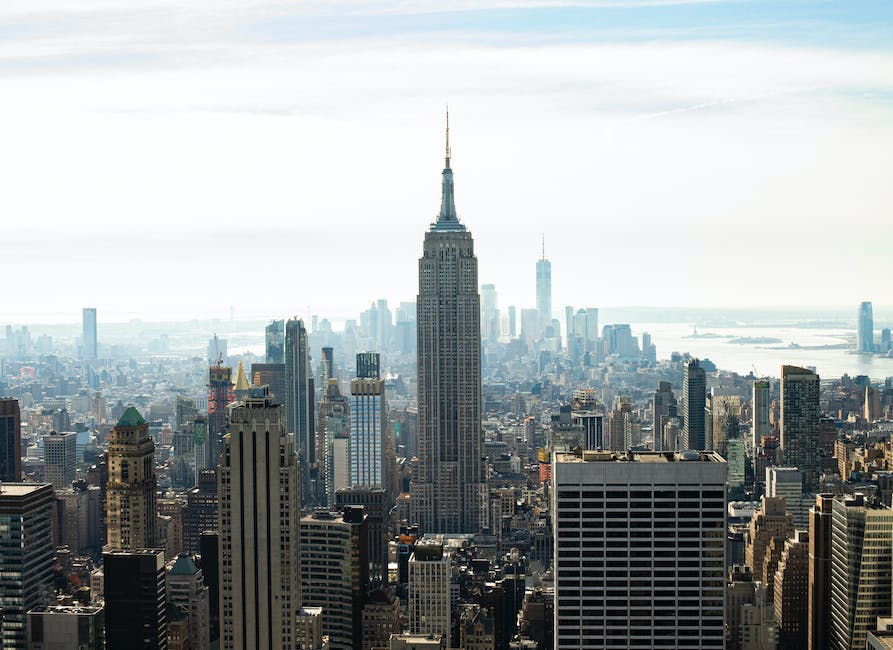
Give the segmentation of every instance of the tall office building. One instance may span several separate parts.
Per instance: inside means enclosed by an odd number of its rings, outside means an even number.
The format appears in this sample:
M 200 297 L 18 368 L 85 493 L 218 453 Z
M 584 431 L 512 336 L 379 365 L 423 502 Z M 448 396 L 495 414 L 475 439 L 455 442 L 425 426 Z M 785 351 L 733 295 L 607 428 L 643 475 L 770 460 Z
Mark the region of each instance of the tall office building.
M 311 421 L 312 413 L 311 400 L 315 399 L 310 387 L 310 370 L 308 336 L 303 320 L 296 317 L 287 321 L 285 329 L 285 387 L 286 431 L 294 434 L 299 464 L 301 472 L 302 492 L 304 498 L 310 498 L 310 467 L 315 461 L 315 451 L 311 434 L 313 427 Z
M 232 379 L 232 367 L 217 365 L 212 365 L 209 369 L 208 418 L 209 441 L 214 444 L 226 430 L 227 423 L 226 406 L 235 400 L 234 385 Z
M 380 355 L 375 352 L 363 352 L 356 355 L 356 377 L 360 379 L 380 379 Z
M 808 551 L 809 547 L 808 534 L 805 530 L 797 530 L 794 537 L 785 541 L 783 549 L 771 587 L 774 587 L 774 600 L 775 619 L 778 625 L 780 644 L 782 648 L 791 649 L 805 648 L 808 635 L 808 618 L 807 614 L 808 592 Z
M 335 453 L 336 440 L 349 442 L 350 432 L 350 405 L 349 398 L 341 394 L 338 380 L 330 379 L 327 384 L 317 410 L 318 419 L 316 428 L 318 473 L 316 489 L 318 502 L 331 509 L 334 505 L 336 460 Z M 347 474 L 347 463 L 345 458 L 343 470 Z
M 54 557 L 53 534 L 53 507 L 54 499 L 52 486 L 48 484 L 0 483 L 0 577 L 0 648 L 7 650 L 23 650 L 27 649 L 26 613 L 37 607 L 49 604 L 53 595 L 53 571 Z
M 450 575 L 450 559 L 441 542 L 422 539 L 415 546 L 408 560 L 408 596 L 409 626 L 411 634 L 440 635 L 442 639 L 449 639 L 451 626 Z
M 820 377 L 812 371 L 807 369 L 784 365 L 781 370 L 780 446 L 784 463 L 797 468 L 803 472 L 804 492 L 816 492 L 822 464 L 820 438 L 820 423 L 821 413 L 819 401 L 820 393 Z
M 157 482 L 154 470 L 154 443 L 149 435 L 148 424 L 134 407 L 128 407 L 112 430 L 109 437 L 108 460 L 109 475 L 106 492 L 107 547 L 112 550 L 130 550 L 154 548 L 158 545 L 156 530 L 156 494 Z
M 816 496 L 815 506 L 809 511 L 809 543 L 808 596 L 807 612 L 808 620 L 808 650 L 823 650 L 829 647 L 830 639 L 830 614 L 828 606 L 831 600 L 830 570 L 833 494 L 821 494 Z
M 268 364 L 280 364 L 284 363 L 285 355 L 285 320 L 272 320 L 265 328 L 265 362 Z
M 712 441 L 706 441 L 711 444 L 711 448 L 724 457 L 728 457 L 728 441 L 740 438 L 741 434 L 739 425 L 741 404 L 739 395 L 735 389 L 728 389 L 713 387 L 710 392 L 710 412 L 713 420 L 705 425 L 712 433 Z
M 857 351 L 861 353 L 869 353 L 874 351 L 873 317 L 872 302 L 861 302 L 858 314 L 857 339 Z
M 786 513 L 784 497 L 763 497 L 760 509 L 752 517 L 748 529 L 745 534 L 745 562 L 753 571 L 753 575 L 762 581 L 766 551 L 774 538 L 782 541 L 793 536 L 795 531 L 793 517 Z
M 544 246 L 542 256 L 536 263 L 536 304 L 539 317 L 539 322 L 541 330 L 548 326 L 552 318 L 551 293 L 551 262 L 545 258 Z
M 21 417 L 18 399 L 2 398 L 0 402 L 0 483 L 21 481 Z
M 188 616 L 189 650 L 210 650 L 210 614 L 209 589 L 204 583 L 202 570 L 198 568 L 187 553 L 180 553 L 167 572 L 166 579 L 167 601 Z
M 322 355 L 320 365 L 320 385 L 323 389 L 325 387 L 329 379 L 335 378 L 334 348 L 330 346 L 323 346 L 321 351 Z
M 489 342 L 494 342 L 499 338 L 500 330 L 499 312 L 497 306 L 497 295 L 495 285 L 491 284 L 483 284 L 481 287 L 481 312 L 482 334 L 485 340 Z
M 355 488 L 385 488 L 388 484 L 388 472 L 386 447 L 388 443 L 384 380 L 376 378 L 359 378 L 351 380 L 350 415 L 350 464 L 350 487 Z M 361 363 L 359 354 L 357 364 L 359 369 Z
M 765 436 L 769 436 L 772 430 L 769 419 L 770 405 L 770 387 L 768 379 L 758 379 L 754 381 L 752 389 L 752 427 L 750 445 L 750 450 L 754 457 L 759 448 L 761 439 Z
M 28 612 L 28 650 L 102 650 L 106 649 L 105 638 L 105 611 L 103 606 L 76 604 L 78 605 L 50 605 L 38 607 Z
M 270 395 L 274 403 L 281 404 L 285 404 L 286 392 L 286 388 L 285 377 L 286 367 L 284 363 L 252 363 L 251 368 L 251 372 L 252 384 L 257 386 L 268 385 L 270 390 Z
M 417 300 L 417 371 L 419 423 L 419 479 L 411 485 L 413 518 L 425 532 L 478 533 L 487 505 L 487 488 L 482 457 L 481 404 L 481 365 L 480 300 L 478 293 L 478 269 L 471 235 L 458 220 L 454 201 L 453 174 L 450 164 L 449 133 L 448 125 L 445 167 L 442 174 L 442 206 L 437 220 L 425 234 L 422 257 L 419 261 L 419 292 Z
M 670 447 L 670 442 L 663 439 L 664 424 L 668 422 L 670 418 L 677 418 L 677 401 L 672 389 L 671 383 L 666 381 L 660 381 L 657 389 L 652 398 L 653 444 L 653 449 L 656 451 L 668 450 L 673 451 L 676 449 Z
M 53 432 L 43 437 L 44 449 L 44 477 L 46 481 L 51 483 L 55 490 L 62 490 L 71 487 L 72 482 L 77 479 L 77 434 L 73 432 Z
M 330 650 L 350 650 L 358 646 L 353 642 L 362 638 L 362 604 L 368 589 L 369 570 L 368 559 L 368 532 L 362 507 L 346 506 L 344 513 L 317 511 L 300 519 L 301 544 L 300 565 L 301 587 L 305 606 L 322 608 L 322 632 L 329 637 Z
M 166 601 L 164 551 L 157 549 L 142 549 L 138 550 L 110 550 L 103 553 L 104 595 L 106 614 L 106 650 L 128 650 L 137 647 L 147 650 L 166 650 L 168 646 L 168 623 L 166 613 Z
M 554 517 L 555 589 L 554 637 L 556 650 L 576 648 L 650 647 L 723 648 L 725 631 L 724 594 L 725 577 L 726 463 L 715 452 L 609 452 L 555 453 L 552 468 L 552 511 Z
M 706 371 L 701 367 L 698 359 L 693 359 L 687 364 L 683 381 L 683 406 L 682 410 L 683 426 L 680 443 L 681 449 L 702 450 L 706 448 L 706 415 L 705 411 L 706 403 Z
M 511 338 L 515 338 L 517 335 L 517 316 L 516 307 L 512 305 L 508 307 L 508 336 Z
M 221 646 L 226 649 L 294 647 L 296 636 L 296 614 L 301 608 L 299 573 L 299 537 L 300 481 L 293 434 L 287 432 L 284 406 L 273 404 L 266 386 L 252 389 L 249 397 L 232 410 L 229 433 L 224 437 L 222 461 L 218 471 L 219 499 Z
M 766 468 L 766 497 L 785 497 L 785 511 L 792 516 L 797 529 L 808 529 L 808 513 L 810 499 L 804 497 L 802 488 L 803 482 L 803 473 L 796 468 L 771 466 Z
M 830 642 L 827 647 L 837 650 L 854 650 L 865 648 L 868 631 L 876 629 L 878 616 L 889 616 L 891 609 L 891 546 L 893 542 L 893 511 L 888 507 L 869 502 L 861 493 L 840 497 L 833 501 L 831 541 Z
M 94 360 L 98 358 L 97 321 L 97 312 L 96 308 L 84 308 L 82 314 L 82 334 L 83 356 L 84 360 Z

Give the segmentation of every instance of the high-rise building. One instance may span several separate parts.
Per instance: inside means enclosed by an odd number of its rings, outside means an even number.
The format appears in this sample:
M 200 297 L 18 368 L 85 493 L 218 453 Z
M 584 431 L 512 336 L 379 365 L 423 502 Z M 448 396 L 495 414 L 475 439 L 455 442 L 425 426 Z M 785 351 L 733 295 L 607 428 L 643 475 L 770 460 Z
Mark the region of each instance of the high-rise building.
M 499 338 L 500 330 L 499 314 L 497 306 L 497 295 L 495 285 L 491 284 L 483 284 L 481 287 L 481 314 L 482 334 L 485 340 L 489 342 L 494 342 Z
M 857 351 L 861 353 L 870 353 L 874 351 L 873 316 L 872 303 L 867 301 L 861 303 L 858 314 L 857 341 Z
M 84 360 L 94 360 L 98 358 L 97 321 L 97 312 L 96 308 L 84 308 L 82 312 L 82 334 L 83 356 Z
M 683 381 L 683 398 L 682 409 L 683 427 L 679 444 L 682 449 L 703 450 L 706 446 L 706 425 L 705 421 L 706 393 L 706 371 L 701 367 L 698 359 L 693 359 L 687 364 Z
M 384 379 L 352 379 L 351 384 L 350 411 L 350 486 L 363 489 L 370 488 L 382 488 L 388 486 L 388 473 L 386 447 L 388 443 Z
M 376 352 L 363 352 L 356 355 L 356 377 L 360 379 L 380 379 L 380 355 Z
M 218 472 L 219 497 L 221 646 L 225 649 L 294 647 L 296 635 L 296 613 L 301 607 L 299 568 L 300 526 L 297 514 L 300 510 L 300 480 L 293 435 L 286 430 L 285 407 L 272 403 L 266 386 L 252 389 L 249 397 L 232 410 L 229 432 L 224 438 L 222 459 Z
M 786 365 L 781 368 L 780 446 L 784 463 L 803 471 L 804 492 L 815 492 L 818 486 L 818 481 L 822 466 L 820 436 L 820 425 L 821 411 L 819 402 L 820 392 L 820 377 L 811 370 Z
M 37 607 L 49 604 L 53 594 L 53 569 L 54 557 L 53 534 L 53 488 L 48 484 L 0 483 L 0 577 L 0 648 L 7 650 L 24 650 L 28 647 L 26 636 L 26 613 Z
M 442 544 L 431 540 L 427 541 L 423 538 L 416 544 L 408 562 L 408 598 L 409 626 L 411 634 L 432 634 L 439 635 L 444 639 L 449 639 L 451 626 L 450 575 L 450 559 Z
M 157 547 L 156 522 L 156 494 L 157 482 L 154 470 L 154 443 L 149 434 L 148 423 L 134 407 L 128 407 L 110 433 L 108 453 L 109 476 L 106 491 L 106 519 L 108 548 L 112 550 L 132 550 Z
M 803 530 L 797 530 L 793 539 L 786 539 L 774 578 L 774 599 L 775 619 L 778 625 L 779 637 L 781 647 L 790 649 L 805 648 L 808 635 L 807 629 L 808 623 L 807 609 L 808 597 L 808 533 Z
M 856 650 L 866 647 L 867 632 L 876 628 L 878 616 L 889 616 L 891 609 L 891 546 L 893 542 L 893 509 L 868 501 L 861 493 L 857 494 L 834 499 L 832 508 L 830 618 L 830 642 L 827 647 L 837 650 Z
M 330 508 L 334 507 L 336 460 L 335 452 L 336 440 L 349 442 L 350 430 L 350 405 L 349 398 L 341 394 L 338 380 L 330 379 L 325 387 L 317 412 L 318 419 L 316 428 L 318 469 L 316 490 L 318 502 Z M 347 458 L 342 469 L 347 474 Z
M 322 355 L 320 365 L 320 386 L 324 388 L 328 382 L 329 379 L 336 378 L 335 373 L 334 350 L 332 346 L 323 346 L 321 351 Z
M 311 400 L 315 399 L 310 387 L 310 370 L 308 336 L 303 320 L 296 317 L 286 322 L 285 335 L 285 363 L 286 367 L 285 380 L 286 431 L 294 434 L 302 482 L 302 494 L 305 499 L 310 497 L 310 467 L 315 461 L 315 451 L 311 434 L 313 426 L 311 422 L 312 413 Z
M 201 533 L 210 530 L 217 530 L 218 507 L 217 474 L 216 469 L 204 469 L 199 472 L 197 486 L 188 490 L 186 494 L 187 502 L 183 514 L 183 545 L 186 552 L 199 554 Z M 207 572 L 204 577 L 208 578 Z
M 808 597 L 807 611 L 808 619 L 808 650 L 823 650 L 829 647 L 830 639 L 830 614 L 828 605 L 831 600 L 830 571 L 833 494 L 821 494 L 816 496 L 815 506 L 809 511 L 809 544 Z
M 419 427 L 419 478 L 411 486 L 413 518 L 425 532 L 460 533 L 478 533 L 487 505 L 487 491 L 482 452 L 480 299 L 478 293 L 478 269 L 471 235 L 459 221 L 456 213 L 447 126 L 447 143 L 442 185 L 442 206 L 437 220 L 425 234 L 422 257 L 419 261 L 419 292 L 417 300 L 417 368 Z
M 232 379 L 232 367 L 217 365 L 212 365 L 209 369 L 208 416 L 208 424 L 209 440 L 215 443 L 226 430 L 227 424 L 227 405 L 235 400 L 234 385 Z
M 156 549 L 112 550 L 103 553 L 104 593 L 106 615 L 106 649 L 111 650 L 128 650 L 135 646 L 148 650 L 166 650 L 168 646 L 168 623 L 166 613 L 166 601 L 164 551 Z
M 735 389 L 728 389 L 713 387 L 710 392 L 710 408 L 712 419 L 709 428 L 712 433 L 712 448 L 726 458 L 728 454 L 728 441 L 732 439 L 738 439 L 741 435 L 739 424 L 741 403 L 740 398 Z
M 510 338 L 515 338 L 517 335 L 517 316 L 516 307 L 512 305 L 508 307 L 508 334 Z
M 2 398 L 0 402 L 0 483 L 21 481 L 21 417 L 18 399 Z
M 760 509 L 752 517 L 747 531 L 745 535 L 745 562 L 752 570 L 757 579 L 762 580 L 766 550 L 774 539 L 780 540 L 779 545 L 783 540 L 793 537 L 795 531 L 793 517 L 786 513 L 784 497 L 763 497 Z
M 285 357 L 285 320 L 272 320 L 265 328 L 265 360 L 267 364 L 280 364 L 284 363 Z
M 808 521 L 809 499 L 804 497 L 802 489 L 803 473 L 796 468 L 771 466 L 766 468 L 766 497 L 785 497 L 785 511 L 793 517 L 795 528 L 808 530 Z
M 271 399 L 278 404 L 285 404 L 286 394 L 286 384 L 285 377 L 286 367 L 284 363 L 252 363 L 251 368 L 252 383 L 257 386 L 268 385 Z
M 723 648 L 725 631 L 724 596 L 726 505 L 726 463 L 714 452 L 609 452 L 555 453 L 552 468 L 552 510 L 554 514 L 555 590 L 554 648 L 561 650 L 576 648 L 650 647 Z
M 754 381 L 752 389 L 752 425 L 750 447 L 750 451 L 754 456 L 759 448 L 761 439 L 764 437 L 769 436 L 772 430 L 769 422 L 770 402 L 770 388 L 768 379 L 758 379 Z
M 328 635 L 331 650 L 351 650 L 362 637 L 362 603 L 368 587 L 369 570 L 368 561 L 368 532 L 362 507 L 346 506 L 344 513 L 317 511 L 301 518 L 300 527 L 301 542 L 300 575 L 304 604 L 309 607 L 321 607 L 323 634 Z
M 72 482 L 77 479 L 77 434 L 73 432 L 54 432 L 43 437 L 44 451 L 45 480 L 51 483 L 56 490 L 62 490 L 71 487 Z
M 209 622 L 210 614 L 209 589 L 204 583 L 202 570 L 198 568 L 187 553 L 180 553 L 167 572 L 166 581 L 167 601 L 186 615 L 188 620 L 189 650 L 210 650 L 210 631 Z
M 666 381 L 660 381 L 657 389 L 652 398 L 653 442 L 653 449 L 656 451 L 668 450 L 672 451 L 676 450 L 669 447 L 669 442 L 663 439 L 663 433 L 664 425 L 669 419 L 677 417 L 677 401 L 673 393 L 671 383 Z
M 543 247 L 543 253 L 541 258 L 536 262 L 536 303 L 539 316 L 539 322 L 541 330 L 545 328 L 552 320 L 551 294 L 551 262 L 545 258 L 545 252 Z
M 227 357 L 227 340 L 220 338 L 215 334 L 209 341 L 207 354 L 209 365 L 222 365 Z

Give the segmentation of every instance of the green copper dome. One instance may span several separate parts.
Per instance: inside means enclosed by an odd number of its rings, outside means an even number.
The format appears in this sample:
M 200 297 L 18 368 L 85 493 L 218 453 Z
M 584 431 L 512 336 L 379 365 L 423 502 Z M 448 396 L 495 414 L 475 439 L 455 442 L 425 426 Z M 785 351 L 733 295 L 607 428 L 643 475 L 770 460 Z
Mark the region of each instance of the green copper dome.
M 146 424 L 146 420 L 140 414 L 135 407 L 131 406 L 126 409 L 119 420 L 117 424 L 118 427 L 134 427 Z

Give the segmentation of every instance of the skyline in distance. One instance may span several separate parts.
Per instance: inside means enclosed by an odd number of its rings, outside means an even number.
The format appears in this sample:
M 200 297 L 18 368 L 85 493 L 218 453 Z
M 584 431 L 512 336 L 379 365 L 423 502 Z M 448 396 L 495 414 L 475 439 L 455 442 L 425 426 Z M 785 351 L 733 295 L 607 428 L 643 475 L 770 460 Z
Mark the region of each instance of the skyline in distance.
M 420 238 L 435 216 L 444 104 L 449 100 L 460 220 L 474 230 L 482 283 L 495 283 L 499 306 L 534 307 L 535 266 L 543 237 L 551 264 L 553 317 L 565 306 L 848 306 L 870 299 L 882 320 L 891 262 L 881 237 L 893 196 L 884 174 L 893 160 L 893 47 L 881 37 L 891 13 L 862 3 L 717 3 L 681 2 L 552 4 L 501 3 L 440 13 L 433 4 L 369 2 L 333 10 L 318 2 L 295 9 L 277 2 L 254 2 L 239 12 L 145 1 L 124 14 L 105 0 L 73 5 L 49 2 L 40 8 L 0 8 L 0 23 L 10 35 L 0 56 L 10 100 L 0 111 L 10 130 L 0 168 L 8 182 L 0 210 L 15 222 L 0 269 L 8 277 L 28 280 L 4 322 L 74 322 L 84 304 L 97 306 L 100 320 L 226 318 L 232 304 L 240 315 L 260 318 L 313 313 L 339 320 L 353 317 L 375 297 L 412 301 Z M 376 273 L 355 273 L 359 265 L 375 265 Z

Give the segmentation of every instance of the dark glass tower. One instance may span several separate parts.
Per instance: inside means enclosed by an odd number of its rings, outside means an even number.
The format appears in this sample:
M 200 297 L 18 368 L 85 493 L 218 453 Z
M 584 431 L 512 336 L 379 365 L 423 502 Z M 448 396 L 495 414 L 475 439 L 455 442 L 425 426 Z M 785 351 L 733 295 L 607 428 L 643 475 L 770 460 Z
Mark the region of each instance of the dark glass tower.
M 442 206 L 438 218 L 425 235 L 422 256 L 419 262 L 419 293 L 417 299 L 417 351 L 419 430 L 419 480 L 411 486 L 413 518 L 425 533 L 477 533 L 486 507 L 487 494 L 482 458 L 481 406 L 481 366 L 480 297 L 478 291 L 478 269 L 471 235 L 457 218 L 454 199 L 453 174 L 450 164 L 449 129 L 447 117 L 445 168 L 442 173 Z
M 266 361 L 267 364 L 279 364 L 284 363 L 284 344 L 285 346 L 284 320 L 273 320 L 265 327 Z
M 683 382 L 683 429 L 680 444 L 680 450 L 706 450 L 706 374 L 704 369 L 700 367 L 699 359 L 693 359 L 687 364 Z
M 302 496 L 306 499 L 311 496 L 310 485 L 310 465 L 315 462 L 315 452 L 311 430 L 312 415 L 311 402 L 314 396 L 310 386 L 308 350 L 308 335 L 302 319 L 295 317 L 287 322 L 285 328 L 285 396 L 287 432 L 294 434 L 301 472 Z
M 16 482 L 21 481 L 21 418 L 18 400 L 11 398 L 2 398 L 0 402 L 0 482 Z

